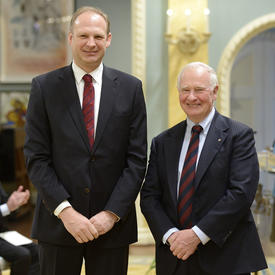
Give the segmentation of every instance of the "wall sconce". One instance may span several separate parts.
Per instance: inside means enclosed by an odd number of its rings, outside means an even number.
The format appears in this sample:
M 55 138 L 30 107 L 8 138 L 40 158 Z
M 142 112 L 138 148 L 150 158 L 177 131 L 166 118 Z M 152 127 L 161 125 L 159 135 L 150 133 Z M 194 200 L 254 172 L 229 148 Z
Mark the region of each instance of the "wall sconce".
M 173 14 L 173 10 L 168 8 L 167 13 L 167 29 L 165 35 L 166 41 L 170 44 L 177 45 L 181 52 L 185 54 L 194 54 L 199 48 L 202 44 L 207 43 L 211 35 L 209 31 L 209 18 L 210 10 L 207 8 L 204 9 L 205 21 L 205 32 L 200 32 L 193 28 L 191 24 L 191 15 L 192 13 L 190 9 L 186 9 L 184 13 L 186 18 L 186 26 L 180 29 L 178 33 L 176 34 L 171 33 L 171 21 Z

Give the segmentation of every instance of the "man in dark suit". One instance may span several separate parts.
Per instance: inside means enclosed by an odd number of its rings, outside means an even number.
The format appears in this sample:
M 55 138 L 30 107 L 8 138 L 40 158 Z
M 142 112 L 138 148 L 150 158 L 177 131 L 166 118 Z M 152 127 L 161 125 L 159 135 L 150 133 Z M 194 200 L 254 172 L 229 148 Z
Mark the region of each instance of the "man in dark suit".
M 137 241 L 137 228 L 135 206 L 135 200 L 141 186 L 145 171 L 147 154 L 146 127 L 146 113 L 141 81 L 125 73 L 107 67 L 102 64 L 104 54 L 111 41 L 109 21 L 106 14 L 92 7 L 82 7 L 72 15 L 69 37 L 69 42 L 72 49 L 73 61 L 71 65 L 34 78 L 26 118 L 26 140 L 24 150 L 29 176 L 38 191 L 38 197 L 33 225 L 32 236 L 38 239 L 40 251 L 41 275 L 61 274 L 72 275 L 80 274 L 83 256 L 85 260 L 86 274 L 98 275 L 102 274 L 119 275 L 127 274 L 129 244 Z M 88 81 L 92 77 L 92 84 Z
M 0 255 L 7 261 L 11 264 L 10 269 L 11 269 L 10 274 L 13 275 L 39 275 L 39 264 L 38 251 L 37 244 L 32 243 L 19 246 L 14 245 L 4 239 L 0 237 Z M 6 226 L 5 217 L 9 215 L 9 214 L 28 202 L 30 195 L 29 190 L 23 190 L 23 186 L 19 186 L 17 190 L 15 191 L 8 197 L 1 183 L 0 184 L 0 233 L 11 230 Z
M 266 268 L 266 263 L 250 208 L 254 198 L 257 187 L 259 174 L 257 156 L 254 145 L 253 130 L 247 126 L 223 116 L 216 111 L 213 105 L 218 91 L 218 83 L 216 74 L 213 69 L 204 63 L 195 62 L 189 64 L 184 67 L 178 78 L 179 101 L 183 110 L 187 115 L 187 119 L 162 133 L 152 140 L 150 160 L 148 170 L 141 193 L 141 209 L 147 220 L 156 242 L 156 269 L 158 275 L 222 275 L 245 274 Z M 194 134 L 190 133 L 194 125 Z M 201 132 L 195 133 L 198 128 Z M 189 140 L 192 145 L 189 149 Z

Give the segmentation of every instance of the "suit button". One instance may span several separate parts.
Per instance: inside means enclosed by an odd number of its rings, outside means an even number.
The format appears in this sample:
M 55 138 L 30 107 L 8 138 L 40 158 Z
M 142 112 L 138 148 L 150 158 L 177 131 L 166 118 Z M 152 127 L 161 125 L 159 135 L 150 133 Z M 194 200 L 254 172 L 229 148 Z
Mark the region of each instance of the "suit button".
M 93 157 L 92 155 L 91 160 L 93 163 L 96 159 L 96 157 L 94 156 Z
M 90 190 L 87 186 L 87 188 L 84 188 L 84 191 L 87 195 L 90 191 Z

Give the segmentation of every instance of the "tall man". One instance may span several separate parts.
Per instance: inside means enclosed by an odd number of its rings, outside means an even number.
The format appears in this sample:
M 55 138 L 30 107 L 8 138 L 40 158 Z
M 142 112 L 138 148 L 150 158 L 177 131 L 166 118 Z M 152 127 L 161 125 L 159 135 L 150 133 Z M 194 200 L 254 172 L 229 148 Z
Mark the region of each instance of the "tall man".
M 259 172 L 257 156 L 254 145 L 253 130 L 247 126 L 223 116 L 216 111 L 213 105 L 216 99 L 218 90 L 218 83 L 216 74 L 213 69 L 204 63 L 194 62 L 185 66 L 179 75 L 178 80 L 179 101 L 183 110 L 187 115 L 187 119 L 156 137 L 152 141 L 149 167 L 141 194 L 141 207 L 156 241 L 156 263 L 157 275 L 219 275 L 250 274 L 250 272 L 266 268 L 266 263 L 250 208 L 257 188 Z
M 102 64 L 104 54 L 111 41 L 110 25 L 107 15 L 98 9 L 91 7 L 82 7 L 72 15 L 69 37 L 69 43 L 72 49 L 73 61 L 71 65 L 34 78 L 26 118 L 26 141 L 24 149 L 29 176 L 38 191 L 38 197 L 33 225 L 32 236 L 38 239 L 40 249 L 41 275 L 63 274 L 70 275 L 80 274 L 83 256 L 85 259 L 86 274 L 98 275 L 102 274 L 122 275 L 127 273 L 129 243 L 137 241 L 137 230 L 135 206 L 135 200 L 140 188 L 145 173 L 147 148 L 146 135 L 146 113 L 141 81 L 129 75 L 107 67 Z

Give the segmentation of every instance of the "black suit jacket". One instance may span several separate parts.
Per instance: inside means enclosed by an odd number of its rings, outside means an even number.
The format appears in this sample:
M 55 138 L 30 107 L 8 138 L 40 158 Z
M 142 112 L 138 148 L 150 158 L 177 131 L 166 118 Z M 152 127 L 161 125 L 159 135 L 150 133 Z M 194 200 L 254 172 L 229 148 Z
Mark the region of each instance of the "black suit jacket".
M 8 196 L 1 183 L 0 181 L 0 205 L 5 204 L 7 202 L 8 198 Z M 6 226 L 5 225 L 5 218 L 2 214 L 0 210 L 0 232 L 3 232 L 7 230 Z
M 140 188 L 145 173 L 147 149 L 146 132 L 146 113 L 141 81 L 125 73 L 104 66 L 101 96 L 95 142 L 91 151 L 71 66 L 62 68 L 34 78 L 26 118 L 26 138 L 24 150 L 29 177 L 38 190 L 38 196 L 33 225 L 32 237 L 44 242 L 65 245 L 76 245 L 77 243 L 71 235 L 67 232 L 62 223 L 53 213 L 56 207 L 64 200 L 68 200 L 76 210 L 88 218 L 102 210 L 110 210 L 122 218 L 112 230 L 93 242 L 106 247 L 116 247 L 137 241 L 137 229 L 135 207 L 135 200 Z
M 212 239 L 205 245 L 198 245 L 198 255 L 201 266 L 205 271 L 211 274 L 240 274 L 266 268 L 266 263 L 250 208 L 254 198 L 257 187 L 259 173 L 257 156 L 254 145 L 254 138 L 252 129 L 242 124 L 225 117 L 216 112 L 204 144 L 199 160 L 195 178 L 195 190 L 192 215 L 193 223 Z M 172 274 L 176 266 L 177 259 L 170 251 L 168 246 L 162 243 L 162 237 L 172 227 L 179 227 L 177 216 L 177 197 L 178 163 L 186 127 L 186 120 L 154 138 L 152 142 L 149 166 L 145 181 L 141 194 L 141 207 L 156 241 L 157 267 L 157 274 L 167 275 Z

